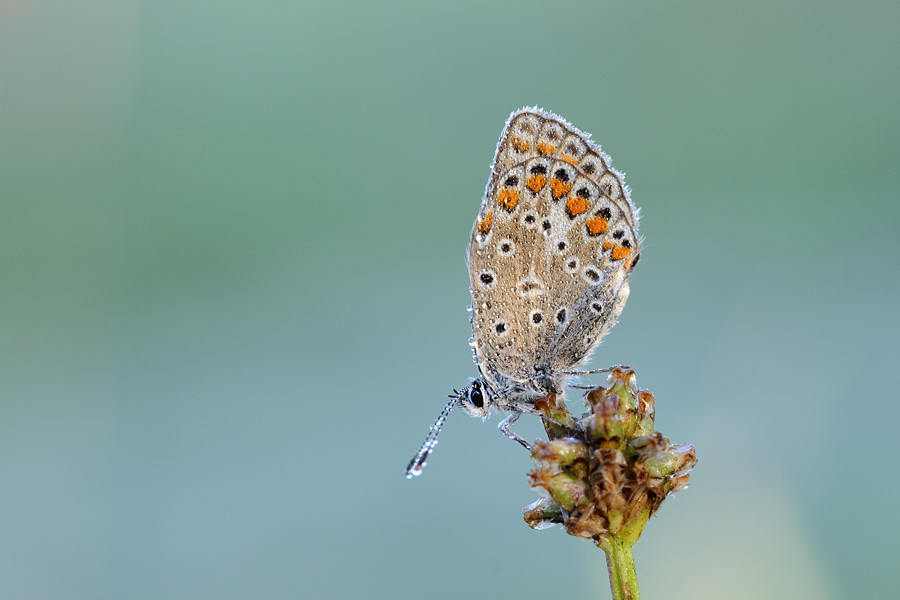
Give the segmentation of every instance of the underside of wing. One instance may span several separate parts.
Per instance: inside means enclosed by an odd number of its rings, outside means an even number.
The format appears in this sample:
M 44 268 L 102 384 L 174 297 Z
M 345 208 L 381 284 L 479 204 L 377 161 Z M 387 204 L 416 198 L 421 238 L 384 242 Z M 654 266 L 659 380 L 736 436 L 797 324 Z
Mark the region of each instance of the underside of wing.
M 499 142 L 488 186 L 472 233 L 469 262 L 473 299 L 473 330 L 477 360 L 484 376 L 517 381 L 533 379 L 536 372 L 563 370 L 583 361 L 618 317 L 628 293 L 627 277 L 639 257 L 638 217 L 621 174 L 611 168 L 609 157 L 586 135 L 561 118 L 539 109 L 525 108 L 512 114 Z

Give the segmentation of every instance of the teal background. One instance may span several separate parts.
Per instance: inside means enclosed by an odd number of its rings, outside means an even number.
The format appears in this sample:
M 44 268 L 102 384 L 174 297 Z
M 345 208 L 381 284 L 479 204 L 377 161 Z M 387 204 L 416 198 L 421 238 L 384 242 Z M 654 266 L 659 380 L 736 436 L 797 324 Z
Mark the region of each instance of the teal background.
M 454 412 L 423 477 L 407 482 L 401 472 L 451 391 L 472 376 L 465 249 L 498 137 L 509 112 L 528 104 L 553 110 L 594 135 L 626 175 L 643 215 L 644 249 L 624 316 L 597 352 L 592 365 L 630 364 L 657 399 L 657 426 L 672 441 L 694 443 L 700 460 L 688 490 L 667 502 L 635 550 L 645 598 L 888 598 L 900 588 L 897 447 L 900 340 L 900 173 L 900 3 L 895 2 L 328 2 L 0 1 L 0 598 L 31 599 L 609 597 L 602 552 L 555 529 L 536 532 L 525 527 L 519 510 L 537 497 L 526 484 L 527 454 L 487 425 Z M 531 439 L 540 435 L 534 420 L 523 418 L 518 430 Z

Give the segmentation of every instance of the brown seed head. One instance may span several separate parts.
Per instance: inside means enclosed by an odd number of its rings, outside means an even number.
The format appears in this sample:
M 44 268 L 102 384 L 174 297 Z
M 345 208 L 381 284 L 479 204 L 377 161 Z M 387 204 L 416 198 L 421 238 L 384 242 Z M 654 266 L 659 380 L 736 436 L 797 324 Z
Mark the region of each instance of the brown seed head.
M 531 454 L 537 466 L 528 476 L 531 486 L 542 489 L 548 496 L 523 509 L 526 521 L 532 528 L 542 528 L 560 522 L 571 535 L 594 540 L 599 545 L 608 538 L 624 539 L 632 544 L 637 540 L 648 518 L 657 511 L 666 497 L 687 487 L 690 471 L 697 461 L 693 447 L 689 444 L 675 445 L 654 429 L 655 399 L 648 390 L 637 390 L 634 372 L 630 369 L 617 367 L 611 371 L 605 387 L 599 386 L 587 392 L 584 399 L 590 411 L 579 420 L 573 419 L 557 396 L 549 396 L 534 405 L 543 413 L 545 428 L 551 441 L 534 443 Z

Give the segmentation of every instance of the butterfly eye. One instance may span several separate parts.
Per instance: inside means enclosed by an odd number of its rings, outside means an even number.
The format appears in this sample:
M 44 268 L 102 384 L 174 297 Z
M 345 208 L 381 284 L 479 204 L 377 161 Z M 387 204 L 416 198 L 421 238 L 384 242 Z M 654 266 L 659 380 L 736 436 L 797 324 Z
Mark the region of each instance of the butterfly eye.
M 476 382 L 469 391 L 468 395 L 468 399 L 472 404 L 474 406 L 479 409 L 484 407 L 484 398 L 481 389 L 480 385 Z

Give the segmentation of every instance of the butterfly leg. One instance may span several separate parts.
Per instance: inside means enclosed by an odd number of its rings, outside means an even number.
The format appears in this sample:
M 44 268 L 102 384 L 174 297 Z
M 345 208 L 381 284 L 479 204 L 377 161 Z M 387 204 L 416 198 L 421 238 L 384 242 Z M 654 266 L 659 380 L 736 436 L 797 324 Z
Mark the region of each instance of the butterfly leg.
M 559 374 L 568 375 L 586 375 L 609 372 L 614 369 L 618 369 L 633 370 L 630 366 L 620 365 L 616 365 L 610 367 L 599 369 L 579 371 L 571 370 L 573 371 L 558 371 Z M 579 387 L 577 386 L 568 386 L 571 387 Z
M 522 415 L 518 412 L 513 412 L 500 423 L 498 427 L 502 433 L 511 439 L 519 443 L 529 451 L 532 449 L 529 443 L 521 436 L 510 430 L 510 426 Z

